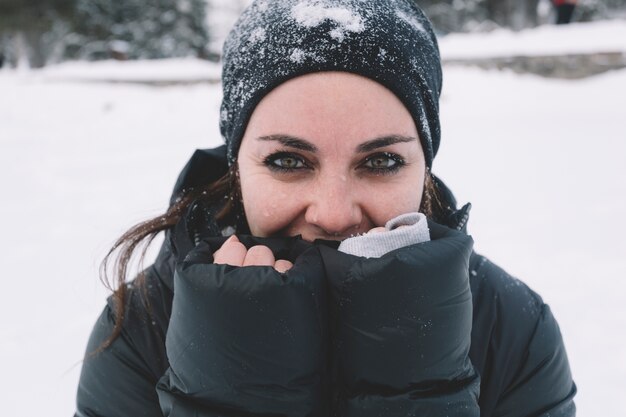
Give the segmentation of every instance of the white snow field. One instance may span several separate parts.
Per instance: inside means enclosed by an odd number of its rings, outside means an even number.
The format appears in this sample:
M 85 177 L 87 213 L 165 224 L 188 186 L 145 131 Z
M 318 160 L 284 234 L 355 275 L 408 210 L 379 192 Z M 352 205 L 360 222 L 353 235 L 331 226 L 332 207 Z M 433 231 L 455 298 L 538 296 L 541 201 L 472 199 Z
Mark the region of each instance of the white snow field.
M 615 20 L 584 23 L 574 23 L 567 25 L 547 25 L 515 32 L 505 29 L 501 29 L 486 33 L 460 34 L 453 34 L 443 37 L 439 44 L 442 56 L 448 59 L 495 57 L 508 57 L 518 55 L 527 55 L 536 56 L 589 53 L 626 51 L 626 20 Z
M 0 357 L 3 361 L 0 391 L 3 416 L 71 416 L 81 360 L 92 325 L 104 306 L 107 292 L 98 281 L 97 265 L 110 245 L 126 228 L 165 209 L 176 176 L 194 149 L 221 144 L 217 123 L 221 91 L 217 84 L 158 87 L 68 81 L 55 68 L 39 72 L 0 71 L 0 175 L 2 234 L 0 249 L 3 271 L 0 310 Z M 443 141 L 433 170 L 450 185 L 460 203 L 473 202 L 470 230 L 478 250 L 538 291 L 552 308 L 560 324 L 579 391 L 577 402 L 580 416 L 623 417 L 626 410 L 626 266 L 626 69 L 578 81 L 549 80 L 509 73 L 445 68 L 442 104 Z M 184 60 L 177 63 L 139 63 L 164 77 L 196 77 L 197 64 Z M 106 65 L 124 73 L 125 63 L 67 64 L 68 71 L 88 78 Z

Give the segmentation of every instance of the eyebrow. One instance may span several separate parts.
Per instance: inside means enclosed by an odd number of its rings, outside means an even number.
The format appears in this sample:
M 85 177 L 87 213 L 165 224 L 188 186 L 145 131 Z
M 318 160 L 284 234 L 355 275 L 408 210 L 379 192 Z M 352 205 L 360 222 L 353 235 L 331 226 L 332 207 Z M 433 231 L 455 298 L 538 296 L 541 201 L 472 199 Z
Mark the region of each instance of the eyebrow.
M 284 146 L 293 148 L 314 153 L 318 151 L 318 148 L 313 144 L 303 139 L 287 135 L 279 134 L 271 135 L 258 137 L 257 139 L 263 141 L 275 141 L 279 142 Z
M 392 145 L 398 143 L 404 143 L 413 141 L 417 141 L 417 138 L 409 136 L 395 135 L 390 135 L 370 140 L 358 145 L 355 150 L 359 153 L 365 153 L 370 152 L 376 149 Z M 306 140 L 292 136 L 283 134 L 277 134 L 273 135 L 261 136 L 256 139 L 263 141 L 276 141 L 287 147 L 314 153 L 318 151 L 318 147 Z
M 363 153 L 370 152 L 376 149 L 392 145 L 392 144 L 410 142 L 417 141 L 417 138 L 408 136 L 396 135 L 389 135 L 364 142 L 356 147 L 356 151 L 359 153 Z

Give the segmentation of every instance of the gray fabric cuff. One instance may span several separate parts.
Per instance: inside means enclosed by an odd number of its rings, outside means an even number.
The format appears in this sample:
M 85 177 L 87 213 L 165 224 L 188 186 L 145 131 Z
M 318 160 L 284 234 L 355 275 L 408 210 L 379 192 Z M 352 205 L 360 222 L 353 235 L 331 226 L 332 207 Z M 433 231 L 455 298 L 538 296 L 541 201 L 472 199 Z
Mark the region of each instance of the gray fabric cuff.
M 396 217 L 388 221 L 385 225 L 386 232 L 374 232 L 345 239 L 339 246 L 338 250 L 342 252 L 357 256 L 372 258 L 380 257 L 389 252 L 404 247 L 423 242 L 430 241 L 429 231 L 426 218 L 424 214 L 416 212 L 411 212 Z

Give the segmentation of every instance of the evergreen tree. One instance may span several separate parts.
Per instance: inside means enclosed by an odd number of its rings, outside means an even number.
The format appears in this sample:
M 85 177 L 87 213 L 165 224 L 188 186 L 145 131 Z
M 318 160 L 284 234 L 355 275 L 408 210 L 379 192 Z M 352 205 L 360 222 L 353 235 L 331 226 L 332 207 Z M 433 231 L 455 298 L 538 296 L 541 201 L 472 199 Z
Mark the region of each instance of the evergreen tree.
M 7 63 L 14 66 L 21 60 L 26 60 L 31 67 L 36 68 L 44 66 L 49 57 L 49 52 L 54 48 L 53 41 L 48 34 L 57 30 L 60 22 L 65 19 L 70 19 L 74 9 L 74 0 L 0 0 L 0 54 Z
M 65 54 L 69 58 L 88 59 L 101 59 L 113 57 L 123 59 L 146 59 L 190 56 L 207 57 L 207 48 L 209 36 L 206 24 L 206 0 L 77 0 L 76 17 L 73 23 L 73 34 L 66 39 Z
M 550 0 L 415 0 L 431 19 L 436 29 L 441 33 L 458 32 L 469 32 L 477 30 L 487 30 L 499 27 L 504 27 L 516 30 L 537 26 L 540 22 L 539 9 L 539 2 L 550 3 Z M 626 17 L 626 0 L 579 0 L 574 17 L 574 21 L 586 21 Z

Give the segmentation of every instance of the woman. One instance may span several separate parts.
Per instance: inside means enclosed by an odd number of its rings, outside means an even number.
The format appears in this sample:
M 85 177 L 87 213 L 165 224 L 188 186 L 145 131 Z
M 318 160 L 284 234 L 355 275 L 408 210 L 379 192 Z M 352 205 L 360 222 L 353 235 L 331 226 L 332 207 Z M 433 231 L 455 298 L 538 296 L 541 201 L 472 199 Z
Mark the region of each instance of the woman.
M 575 391 L 558 326 L 541 297 L 472 250 L 472 239 L 465 233 L 469 204 L 459 210 L 449 190 L 429 173 L 440 142 L 438 105 L 441 83 L 441 65 L 435 37 L 427 19 L 411 0 L 256 1 L 242 16 L 225 42 L 221 128 L 226 146 L 196 152 L 180 175 L 167 214 L 134 227 L 118 241 L 118 288 L 93 330 L 78 389 L 78 416 L 423 416 L 573 416 Z M 131 284 L 123 284 L 128 260 L 140 242 L 164 230 L 167 238 L 155 263 Z

